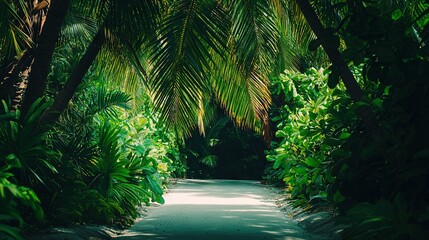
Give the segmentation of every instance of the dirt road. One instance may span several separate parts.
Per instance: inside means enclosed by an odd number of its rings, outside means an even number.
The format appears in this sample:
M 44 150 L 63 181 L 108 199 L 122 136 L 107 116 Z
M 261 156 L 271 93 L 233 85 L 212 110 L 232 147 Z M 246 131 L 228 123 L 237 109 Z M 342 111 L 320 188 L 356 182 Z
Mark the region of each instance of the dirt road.
M 225 240 L 232 239 L 236 240 L 243 239 L 250 240 L 254 239 L 263 240 L 310 239 L 323 239 L 319 236 L 312 235 L 302 229 L 293 221 L 285 216 L 275 205 L 272 199 L 273 195 L 267 188 L 255 181 L 227 180 L 182 180 L 177 183 L 169 193 L 165 195 L 165 205 L 149 207 L 145 216 L 129 229 L 116 239 L 131 240 L 143 239 L 200 240 Z

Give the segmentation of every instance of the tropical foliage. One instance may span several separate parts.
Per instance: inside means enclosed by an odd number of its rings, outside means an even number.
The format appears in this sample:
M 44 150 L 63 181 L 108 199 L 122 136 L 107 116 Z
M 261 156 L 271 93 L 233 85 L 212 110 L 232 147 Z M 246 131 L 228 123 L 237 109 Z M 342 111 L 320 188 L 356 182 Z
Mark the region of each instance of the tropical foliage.
M 233 145 L 250 152 L 253 148 L 249 142 L 262 145 L 251 133 L 235 130 L 236 126 L 254 130 L 268 140 L 276 132 L 268 156 L 267 179 L 285 183 L 296 206 L 318 206 L 328 204 L 337 209 L 349 228 L 342 233 L 345 238 L 400 239 L 418 239 L 428 235 L 428 148 L 425 140 L 428 135 L 428 84 L 425 78 L 428 74 L 428 2 L 424 0 L 389 1 L 355 0 L 236 1 L 226 0 L 130 0 L 125 4 L 118 0 L 48 0 L 44 1 L 0 0 L 0 99 L 2 103 L 0 120 L 0 238 L 21 238 L 20 231 L 45 216 L 41 224 L 59 223 L 64 224 L 88 222 L 127 225 L 138 215 L 137 206 L 155 201 L 161 203 L 163 189 L 171 176 L 186 176 L 186 156 L 215 170 L 224 166 L 218 154 Z M 240 155 L 241 163 L 254 163 L 263 157 L 253 153 Z M 195 139 L 201 142 L 197 147 L 192 143 Z M 195 135 L 185 142 L 184 137 Z
M 340 221 L 349 225 L 341 235 L 346 239 L 424 239 L 427 234 L 428 201 L 426 184 L 428 180 L 427 167 L 427 145 L 422 142 L 427 133 L 427 117 L 423 110 L 426 106 L 428 96 L 423 89 L 427 89 L 426 73 L 428 61 L 426 38 L 428 4 L 422 1 L 410 1 L 409 5 L 397 2 L 348 1 L 331 6 L 342 20 L 338 26 L 333 20 L 324 24 L 335 27 L 329 30 L 337 40 L 327 43 L 322 37 L 312 42 L 312 48 L 321 44 L 325 48 L 338 49 L 342 49 L 341 58 L 350 66 L 359 66 L 360 70 L 354 72 L 362 90 L 361 101 L 353 101 L 342 92 L 343 87 L 338 85 L 340 79 L 344 80 L 342 67 L 332 63 L 330 77 L 310 72 L 303 74 L 289 71 L 273 80 L 274 93 L 281 104 L 274 108 L 273 120 L 277 121 L 277 135 L 280 141 L 267 157 L 273 161 L 273 167 L 281 171 L 268 171 L 285 182 L 296 205 L 317 207 L 321 201 L 339 209 Z M 308 85 L 305 80 L 313 84 L 323 83 L 328 85 Z M 368 109 L 375 117 L 368 119 Z M 323 10 L 315 8 L 323 18 Z M 334 89 L 327 91 L 327 86 Z
M 166 132 L 161 126 L 155 127 L 156 117 L 147 109 L 141 111 L 138 115 L 127 113 L 128 103 L 131 99 L 126 93 L 116 90 L 108 90 L 103 84 L 93 88 L 85 89 L 75 101 L 76 105 L 72 106 L 54 127 L 49 129 L 37 125 L 38 119 L 49 103 L 39 106 L 40 100 L 32 106 L 25 118 L 21 118 L 19 112 L 10 112 L 4 102 L 6 110 L 2 117 L 1 134 L 3 147 L 1 151 L 2 161 L 2 200 L 8 208 L 2 208 L 5 224 L 1 231 L 15 238 L 20 238 L 17 222 L 22 228 L 28 216 L 21 205 L 30 207 L 35 210 L 40 221 L 43 215 L 43 208 L 48 221 L 64 224 L 80 222 L 88 222 L 110 224 L 114 223 L 124 226 L 131 223 L 138 215 L 138 207 L 142 204 L 148 204 L 152 201 L 163 203 L 162 192 L 172 172 L 180 176 L 186 170 L 181 166 L 175 136 Z M 33 188 L 35 192 L 27 187 L 17 185 L 17 182 Z M 42 197 L 38 198 L 35 193 Z
M 138 115 L 127 112 L 128 102 L 132 99 L 123 92 L 116 90 L 108 90 L 103 84 L 93 88 L 89 88 L 76 100 L 78 104 L 68 110 L 60 120 L 53 136 L 55 146 L 62 155 L 61 164 L 63 176 L 58 179 L 63 185 L 71 185 L 67 182 L 74 182 L 75 186 L 67 186 L 70 193 L 66 192 L 61 184 L 54 193 L 55 201 L 49 201 L 55 204 L 49 207 L 50 211 L 57 220 L 72 219 L 76 221 L 90 221 L 106 223 L 111 223 L 123 219 L 122 224 L 130 224 L 138 215 L 137 207 L 142 203 L 148 204 L 152 201 L 163 203 L 163 187 L 168 181 L 171 172 L 176 171 L 173 160 L 178 164 L 178 152 L 175 137 L 165 132 L 160 126 L 155 128 L 156 117 L 151 115 L 150 111 L 141 111 Z M 86 194 L 80 195 L 74 195 L 78 188 Z M 94 212 L 89 219 L 85 214 L 88 211 Z M 69 198 L 71 194 L 78 199 Z M 71 203 L 64 206 L 63 201 Z M 94 202 L 82 199 L 93 199 Z
M 49 170 L 55 170 L 47 160 L 43 154 L 47 152 L 47 148 L 43 147 L 44 133 L 36 133 L 31 131 L 35 119 L 25 119 L 23 124 L 19 124 L 19 113 L 10 112 L 7 105 L 3 100 L 2 105 L 5 114 L 0 115 L 0 134 L 1 138 L 0 167 L 0 202 L 1 206 L 0 213 L 0 238 L 5 239 L 22 239 L 21 230 L 25 226 L 25 221 L 28 216 L 21 215 L 22 209 L 31 210 L 31 215 L 39 221 L 43 219 L 44 214 L 39 199 L 34 191 L 28 187 L 22 185 L 22 182 L 28 183 L 32 181 L 42 181 L 40 174 L 43 174 L 40 170 L 47 166 Z M 33 115 L 38 115 L 37 111 Z M 27 176 L 22 174 L 32 174 Z
M 332 163 L 332 156 L 341 155 L 347 158 L 347 154 L 337 148 L 351 135 L 344 127 L 357 119 L 355 115 L 339 118 L 341 116 L 339 103 L 344 103 L 340 98 L 347 98 L 343 92 L 344 88 L 338 87 L 333 90 L 327 87 L 327 82 L 329 71 L 322 69 L 317 70 L 312 68 L 303 74 L 287 71 L 272 81 L 273 95 L 283 102 L 272 120 L 276 122 L 277 128 L 276 137 L 282 141 L 278 143 L 273 141 L 272 146 L 276 145 L 267 156 L 267 160 L 273 162 L 272 168 L 282 170 L 277 173 L 277 177 L 285 182 L 292 198 L 296 199 L 295 206 L 304 205 L 309 201 L 326 201 L 328 196 L 328 188 L 334 179 L 327 166 Z M 334 201 L 342 201 L 343 196 L 337 192 Z

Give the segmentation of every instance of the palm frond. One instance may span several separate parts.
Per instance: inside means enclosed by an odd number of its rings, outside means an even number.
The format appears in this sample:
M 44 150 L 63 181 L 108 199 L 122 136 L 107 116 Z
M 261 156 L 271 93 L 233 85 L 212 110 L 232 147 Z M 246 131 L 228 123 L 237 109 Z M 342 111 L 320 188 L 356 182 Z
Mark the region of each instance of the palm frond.
M 147 71 L 147 56 L 143 53 L 132 48 L 129 43 L 128 43 L 116 38 L 113 34 L 109 34 L 108 41 L 105 48 L 99 53 L 96 61 L 93 67 L 93 72 L 100 77 L 109 80 L 106 85 L 119 86 L 124 91 L 131 94 L 135 100 L 148 95 L 148 79 L 146 71 Z
M 59 41 L 61 43 L 66 43 L 71 42 L 78 45 L 83 45 L 82 43 L 88 44 L 94 37 L 98 30 L 97 23 L 95 19 L 88 17 L 84 17 L 78 14 L 74 14 L 70 13 L 66 18 L 64 23 L 62 29 Z
M 201 162 L 202 163 L 209 167 L 213 168 L 217 166 L 218 157 L 215 155 L 208 155 L 206 156 L 200 160 Z
M 326 63 L 326 57 L 324 53 L 320 48 L 315 52 L 309 50 L 310 42 L 316 38 L 301 11 L 294 1 L 275 0 L 275 4 L 277 25 L 280 31 L 279 48 L 278 63 L 276 67 L 276 74 L 280 74 L 285 69 L 294 70 L 304 72 L 309 66 L 320 66 Z
M 77 166 L 79 171 L 81 175 L 87 176 L 91 175 L 90 169 L 95 159 L 96 155 L 96 146 L 88 141 L 87 140 L 85 135 L 67 135 L 65 136 L 55 136 L 54 140 L 53 145 L 62 155 L 62 162 L 64 163 L 68 161 L 73 162 Z
M 155 38 L 157 23 L 161 17 L 160 12 L 164 1 L 154 0 L 145 1 L 135 0 L 128 1 L 126 5 L 122 1 L 116 0 L 110 0 L 109 5 L 109 14 L 104 24 L 107 29 L 106 46 L 98 58 L 98 67 L 100 75 L 112 79 L 115 84 L 119 83 L 122 89 L 134 95 L 137 101 L 140 95 L 147 95 L 148 86 L 147 67 L 146 44 Z
M 90 185 L 96 189 L 102 194 L 106 197 L 111 196 L 114 182 L 126 182 L 129 177 L 129 170 L 124 167 L 124 162 L 120 160 L 122 159 L 121 156 L 120 147 L 118 141 L 118 130 L 112 125 L 106 122 L 99 126 L 98 140 L 97 142 L 100 153 L 100 157 L 95 161 L 92 170 L 94 178 Z
M 120 0 L 109 0 L 109 15 L 106 21 L 106 27 L 117 35 L 130 42 L 132 47 L 136 49 L 142 45 L 145 40 L 154 38 L 155 36 L 157 24 L 156 24 L 160 17 L 160 11 L 164 1 L 158 0 L 147 0 L 143 1 L 139 0 L 129 0 L 125 3 Z
M 88 110 L 90 115 L 94 115 L 101 112 L 114 117 L 117 115 L 115 111 L 115 107 L 117 107 L 125 109 L 129 109 L 129 106 L 126 104 L 132 99 L 129 95 L 123 92 L 115 90 L 109 90 L 103 85 L 97 87 L 95 92 L 89 100 L 88 105 Z
M 116 201 L 120 203 L 130 212 L 136 211 L 135 210 L 135 206 L 137 206 L 144 202 L 144 203 L 148 204 L 149 202 L 150 195 L 148 191 L 141 187 L 141 186 L 130 183 L 118 182 L 120 183 L 115 183 L 112 190 L 111 197 Z
M 234 120 L 237 125 L 251 129 L 258 125 L 260 126 L 260 120 L 266 117 L 269 104 L 270 104 L 270 94 L 268 88 L 268 80 L 266 76 L 264 77 L 255 72 L 251 73 L 245 77 L 239 69 L 237 65 L 231 62 L 219 61 L 218 64 L 218 72 L 212 77 L 212 85 L 220 104 Z
M 232 1 L 231 12 L 231 18 L 233 23 L 232 30 L 232 37 L 234 52 L 237 61 L 245 73 L 250 73 L 257 69 L 263 73 L 269 73 L 272 69 L 273 63 L 278 51 L 277 47 L 278 35 L 278 30 L 276 25 L 274 12 L 272 6 L 268 1 L 260 0 L 255 1 L 245 0 L 239 0 L 237 1 Z
M 88 19 L 95 19 L 100 26 L 103 23 L 105 18 L 108 17 L 109 9 L 109 1 L 101 0 L 93 0 L 91 1 L 72 1 L 70 8 L 70 12 Z
M 345 16 L 347 12 L 347 4 L 343 4 L 343 7 L 338 7 L 337 3 L 345 2 L 341 0 L 313 0 L 309 2 L 311 3 L 318 15 L 321 21 L 325 26 L 326 27 L 336 27 L 341 21 Z
M 106 34 L 104 47 L 98 56 L 93 68 L 94 72 L 98 73 L 98 77 L 108 79 L 110 83 L 120 85 L 122 90 L 131 93 L 136 101 L 147 95 L 146 57 L 139 51 L 143 44 L 155 37 L 156 29 L 156 23 L 160 18 L 160 12 L 164 1 L 158 0 L 130 0 L 125 3 L 119 0 L 111 0 L 99 1 L 76 1 L 72 6 L 72 12 L 84 19 L 94 19 L 102 27 L 106 29 Z M 75 30 L 83 25 L 74 25 Z
M 197 116 L 198 128 L 201 135 L 205 136 L 206 134 L 206 130 L 213 121 L 215 118 L 217 114 L 218 104 L 215 98 L 214 94 L 206 94 L 200 97 L 202 98 L 199 101 L 199 107 L 197 111 Z
M 29 12 L 27 8 L 24 0 L 13 1 L 4 0 L 0 0 L 0 9 L 2 9 L 2 14 L 0 14 L 0 63 L 4 60 L 8 59 L 9 61 L 26 49 L 32 48 L 34 44 L 31 37 L 31 30 L 25 20 L 30 18 Z
M 35 103 L 32 104 L 28 112 L 25 116 L 20 115 L 19 111 L 13 115 L 4 103 L 6 115 L 7 114 L 16 118 L 0 125 L 0 147 L 1 145 L 0 154 L 6 156 L 10 154 L 15 155 L 22 165 L 21 174 L 22 179 L 20 179 L 23 183 L 32 184 L 39 182 L 46 187 L 50 187 L 45 182 L 51 178 L 51 174 L 58 171 L 57 170 L 52 163 L 57 160 L 48 140 L 46 126 L 38 126 L 38 120 L 40 116 L 46 109 L 49 106 L 50 102 L 46 102 L 42 103 L 42 99 L 38 99 Z
M 223 61 L 219 56 L 216 62 L 217 67 L 216 73 L 212 78 L 212 86 L 221 105 L 235 121 L 239 126 L 261 130 L 261 126 L 267 124 L 268 110 L 271 100 L 268 87 L 269 83 L 268 76 L 272 70 L 278 53 L 278 30 L 274 18 L 273 6 L 268 1 L 253 1 L 241 0 L 239 1 L 230 1 L 230 13 L 232 22 L 231 35 L 229 43 L 230 51 L 230 56 Z
M 172 12 L 164 21 L 159 32 L 161 37 L 152 45 L 153 54 L 152 58 L 153 68 L 151 72 L 154 106 L 160 113 L 161 120 L 168 123 L 174 123 L 180 135 L 188 135 L 195 126 L 197 121 L 196 112 L 199 107 L 199 101 L 204 94 L 210 94 L 205 70 L 209 69 L 212 56 L 209 49 L 218 53 L 224 53 L 227 34 L 227 24 L 225 12 L 217 2 L 210 0 L 201 1 L 191 0 L 179 0 L 172 8 Z

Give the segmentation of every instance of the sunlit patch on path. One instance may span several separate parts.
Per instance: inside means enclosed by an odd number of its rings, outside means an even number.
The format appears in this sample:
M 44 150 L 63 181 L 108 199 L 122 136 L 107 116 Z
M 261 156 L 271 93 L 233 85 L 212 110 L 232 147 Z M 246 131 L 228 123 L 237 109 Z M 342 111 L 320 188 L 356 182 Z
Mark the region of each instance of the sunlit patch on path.
M 178 182 L 171 192 L 165 195 L 166 205 L 155 207 L 149 207 L 145 216 L 129 229 L 123 232 L 117 239 L 202 239 L 206 240 L 217 239 L 221 240 L 230 239 L 246 239 L 275 240 L 294 239 L 320 239 L 304 231 L 275 206 L 270 191 L 256 181 L 220 180 L 184 180 Z

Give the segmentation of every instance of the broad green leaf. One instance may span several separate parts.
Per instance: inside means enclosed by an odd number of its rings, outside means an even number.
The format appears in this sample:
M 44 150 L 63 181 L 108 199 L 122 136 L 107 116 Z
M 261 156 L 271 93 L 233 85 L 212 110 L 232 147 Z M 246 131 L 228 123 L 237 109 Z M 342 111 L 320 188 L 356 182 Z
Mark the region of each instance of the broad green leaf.
M 348 139 L 351 135 L 349 132 L 341 132 L 338 137 L 340 140 Z
M 312 157 L 309 157 L 305 159 L 305 163 L 310 166 L 313 167 L 318 167 L 320 163 L 316 159 Z

